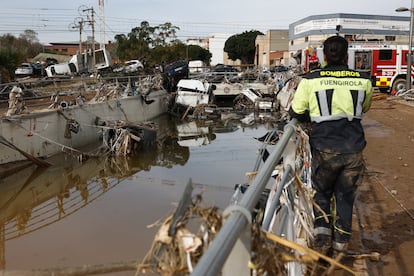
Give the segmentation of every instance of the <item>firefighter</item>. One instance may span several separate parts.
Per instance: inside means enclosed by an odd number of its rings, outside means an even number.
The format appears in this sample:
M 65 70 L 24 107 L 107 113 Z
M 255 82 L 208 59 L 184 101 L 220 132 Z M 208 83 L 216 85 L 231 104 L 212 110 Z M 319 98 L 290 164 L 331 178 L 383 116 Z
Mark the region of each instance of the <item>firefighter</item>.
M 291 116 L 301 121 L 310 121 L 310 142 L 312 154 L 312 184 L 314 191 L 314 200 L 320 208 L 314 207 L 314 236 L 313 247 L 324 254 L 335 253 L 346 251 L 351 235 L 353 206 L 357 188 L 362 179 L 365 168 L 362 153 L 366 143 L 364 132 L 361 122 L 363 114 L 369 110 L 371 104 L 372 90 L 372 85 L 369 77 L 348 68 L 347 64 L 348 54 L 348 42 L 341 36 L 332 36 L 325 40 L 323 50 L 326 67 L 308 73 L 300 82 L 295 93 L 289 112 Z

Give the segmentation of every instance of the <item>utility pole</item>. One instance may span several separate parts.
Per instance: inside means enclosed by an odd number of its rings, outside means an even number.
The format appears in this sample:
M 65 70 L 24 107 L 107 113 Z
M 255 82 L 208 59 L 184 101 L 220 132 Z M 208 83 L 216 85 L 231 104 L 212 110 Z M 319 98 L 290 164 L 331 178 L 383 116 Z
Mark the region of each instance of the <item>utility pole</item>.
M 407 59 L 407 63 L 406 84 L 406 91 L 410 89 L 411 89 L 412 85 L 412 53 L 413 41 L 412 43 L 413 36 L 414 14 L 414 0 L 412 0 L 411 3 L 411 8 L 402 7 L 395 10 L 397 12 L 402 12 L 409 11 L 410 13 L 409 37 L 409 47 L 406 59 Z
M 78 24 L 79 28 L 79 53 L 82 54 L 82 40 L 83 24 L 83 18 L 81 18 L 78 23 L 79 25 Z
M 100 31 L 100 48 L 103 49 L 105 48 L 105 27 L 104 10 L 104 0 L 98 0 L 99 2 L 99 13 Z
M 96 76 L 96 55 L 95 51 L 96 46 L 95 39 L 95 22 L 94 15 L 95 13 L 93 7 L 89 8 L 83 8 L 83 6 L 81 10 L 83 14 L 84 13 L 87 12 L 86 17 L 87 17 L 87 21 L 83 21 L 87 23 L 91 26 L 92 32 L 92 68 L 94 76 Z
M 95 37 L 94 18 L 94 11 L 92 7 L 91 17 L 92 19 L 90 23 L 92 28 L 92 39 L 93 43 L 92 45 L 93 57 L 93 61 L 92 63 L 94 76 L 96 77 L 96 64 L 95 41 Z
M 72 23 L 69 25 L 69 29 L 79 29 L 79 53 L 82 54 L 82 38 L 83 26 L 84 22 L 83 18 L 79 17 L 74 20 L 74 23 Z

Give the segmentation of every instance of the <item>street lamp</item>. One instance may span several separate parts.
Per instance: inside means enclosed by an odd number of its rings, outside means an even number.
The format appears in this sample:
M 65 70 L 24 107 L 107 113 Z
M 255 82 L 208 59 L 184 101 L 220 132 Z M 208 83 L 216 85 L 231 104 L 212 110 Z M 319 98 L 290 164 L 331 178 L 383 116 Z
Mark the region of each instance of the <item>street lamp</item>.
M 403 12 L 410 11 L 410 17 L 409 36 L 409 46 L 407 58 L 407 65 L 406 84 L 406 90 L 412 89 L 411 88 L 412 84 L 411 80 L 411 76 L 412 68 L 411 70 L 412 60 L 412 44 L 413 30 L 413 26 L 414 14 L 413 16 L 414 8 L 414 0 L 412 0 L 411 3 L 411 9 L 409 9 L 405 7 L 398 8 L 394 11 L 399 12 Z

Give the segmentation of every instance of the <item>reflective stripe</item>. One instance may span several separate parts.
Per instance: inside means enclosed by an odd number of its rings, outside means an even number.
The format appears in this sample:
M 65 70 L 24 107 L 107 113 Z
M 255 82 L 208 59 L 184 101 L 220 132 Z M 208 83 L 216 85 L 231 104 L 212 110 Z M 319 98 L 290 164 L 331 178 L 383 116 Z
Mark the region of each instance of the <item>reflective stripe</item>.
M 327 91 L 325 90 L 321 90 L 316 93 L 316 95 L 318 99 L 319 107 L 321 116 L 330 116 L 331 114 L 330 109 L 329 111 L 327 96 Z
M 391 83 L 390 78 L 386 77 L 377 77 L 376 82 L 376 86 L 381 87 L 379 86 L 383 86 L 390 87 Z
M 334 242 L 336 241 L 332 242 L 332 248 L 337 251 L 342 251 L 340 252 L 346 251 L 348 247 L 348 243 L 346 243 Z
M 345 118 L 350 121 L 357 119 L 362 119 L 363 112 L 368 110 L 371 102 L 372 88 L 371 80 L 365 78 L 355 77 L 356 73 L 350 69 L 349 71 L 334 70 L 327 72 L 322 73 L 316 71 L 303 78 L 299 84 L 291 105 L 293 111 L 299 115 L 303 114 L 308 110 L 312 121 L 317 123 L 327 121 L 332 121 Z
M 363 105 L 365 98 L 365 96 L 366 94 L 364 90 L 350 90 L 350 94 L 351 92 L 354 108 L 354 116 L 358 116 L 362 117 Z
M 321 90 L 316 92 L 316 96 L 317 98 L 320 116 L 311 116 L 311 120 L 318 123 L 320 122 L 337 120 L 345 118 L 351 121 L 355 118 L 358 119 L 362 119 L 363 109 L 363 105 L 366 95 L 366 90 L 350 90 L 352 98 L 354 113 L 353 115 L 343 113 L 339 114 L 332 115 L 332 105 L 333 95 L 334 89 L 329 89 L 327 90 Z
M 365 100 L 366 92 L 363 90 L 358 90 L 358 100 L 356 106 L 356 111 L 354 115 L 357 117 L 362 117 L 363 109 L 363 104 Z
M 354 119 L 362 119 L 362 113 L 360 116 L 356 116 L 348 115 L 344 113 L 342 113 L 340 114 L 333 115 L 327 116 L 315 116 L 311 117 L 311 120 L 314 122 L 319 123 L 325 121 L 332 121 L 341 119 L 346 118 L 350 121 L 351 121 Z
M 314 234 L 315 236 L 319 234 L 326 235 L 330 235 L 328 236 L 332 235 L 332 230 L 330 228 L 322 227 L 318 227 L 314 228 Z

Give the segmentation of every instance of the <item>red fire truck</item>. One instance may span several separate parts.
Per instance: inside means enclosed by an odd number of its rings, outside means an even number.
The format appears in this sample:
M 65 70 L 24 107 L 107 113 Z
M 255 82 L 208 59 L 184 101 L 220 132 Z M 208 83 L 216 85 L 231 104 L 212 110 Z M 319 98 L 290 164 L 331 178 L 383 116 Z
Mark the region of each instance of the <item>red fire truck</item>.
M 394 90 L 397 91 L 406 88 L 407 61 L 408 47 L 403 45 L 361 44 L 350 44 L 348 54 L 349 54 L 348 63 L 349 67 L 356 70 L 366 72 L 371 76 L 374 86 L 385 92 L 386 91 L 390 92 Z M 316 50 L 319 60 L 323 61 L 323 51 L 321 47 Z M 304 64 L 308 64 L 306 60 Z

